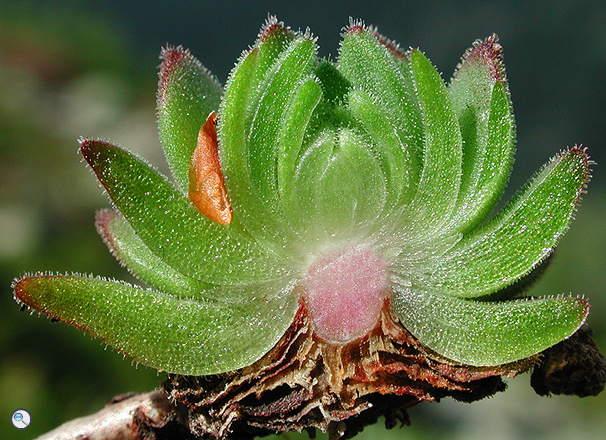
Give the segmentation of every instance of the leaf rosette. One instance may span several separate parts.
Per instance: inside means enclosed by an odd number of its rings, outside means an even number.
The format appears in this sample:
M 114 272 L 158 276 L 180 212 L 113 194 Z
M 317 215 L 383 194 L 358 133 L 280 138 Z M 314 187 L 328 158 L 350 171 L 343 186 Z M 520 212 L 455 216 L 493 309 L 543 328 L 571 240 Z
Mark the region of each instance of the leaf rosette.
M 403 326 L 427 348 L 453 363 L 475 366 L 497 366 L 530 357 L 569 337 L 587 320 L 589 302 L 577 297 L 522 298 L 512 287 L 522 282 L 550 255 L 570 221 L 589 178 L 588 158 L 583 149 L 571 148 L 553 157 L 498 214 L 491 215 L 505 188 L 513 162 L 516 129 L 500 46 L 495 36 L 477 42 L 466 53 L 448 85 L 421 50 L 404 51 L 372 29 L 355 23 L 345 30 L 337 62 L 318 59 L 316 41 L 309 33 L 297 33 L 270 19 L 252 48 L 244 52 L 223 88 L 189 52 L 179 47 L 163 50 L 157 101 L 160 138 L 173 176 L 172 181 L 136 155 L 106 142 L 83 138 L 80 151 L 107 192 L 115 209 L 99 211 L 95 225 L 114 256 L 148 287 L 78 275 L 30 275 L 14 282 L 16 300 L 49 316 L 84 329 L 144 365 L 172 373 L 202 375 L 223 373 L 249 366 L 270 351 L 290 327 L 299 307 L 305 307 L 317 337 L 329 344 L 343 345 L 367 336 L 385 306 L 391 308 Z

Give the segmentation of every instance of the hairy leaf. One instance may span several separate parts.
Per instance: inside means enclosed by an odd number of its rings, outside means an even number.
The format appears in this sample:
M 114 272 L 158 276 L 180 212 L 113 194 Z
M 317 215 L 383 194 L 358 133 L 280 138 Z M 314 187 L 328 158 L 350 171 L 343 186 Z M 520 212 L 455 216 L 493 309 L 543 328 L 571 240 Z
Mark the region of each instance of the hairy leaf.
M 450 297 L 443 295 L 407 289 L 401 289 L 396 292 L 393 298 L 393 304 L 402 325 L 425 345 L 448 359 L 461 363 L 476 366 L 495 366 L 523 359 L 538 353 L 548 348 L 573 334 L 584 323 L 589 312 L 589 304 L 585 300 L 577 298 L 546 298 L 527 300 L 516 300 L 505 302 L 480 302 Z
M 255 300 L 234 304 L 189 300 L 102 279 L 76 276 L 35 276 L 22 279 L 14 286 L 16 299 L 52 317 L 84 329 L 133 359 L 156 369 L 180 374 L 197 375 L 215 374 L 234 370 L 251 364 L 265 354 L 278 340 L 289 325 L 297 308 L 297 297 L 291 294 L 292 284 L 281 282 L 256 285 Z
M 206 120 L 210 112 L 218 109 L 221 97 L 223 92 L 220 83 L 186 50 L 179 47 L 164 49 L 161 55 L 162 62 L 157 100 L 159 133 L 166 157 L 176 181 L 183 192 L 187 192 L 188 184 L 188 172 L 190 157 L 196 145 L 196 141 L 200 128 Z

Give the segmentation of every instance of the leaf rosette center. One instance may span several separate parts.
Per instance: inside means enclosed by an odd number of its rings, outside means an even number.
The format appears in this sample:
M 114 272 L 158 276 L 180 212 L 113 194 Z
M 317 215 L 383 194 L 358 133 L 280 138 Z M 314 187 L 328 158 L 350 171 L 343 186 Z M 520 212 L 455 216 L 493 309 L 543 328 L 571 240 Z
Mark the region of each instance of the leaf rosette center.
M 334 343 L 346 343 L 366 335 L 378 322 L 387 292 L 387 276 L 386 265 L 376 252 L 369 248 L 361 246 L 355 246 L 330 250 L 315 258 L 307 270 L 304 278 L 305 290 L 303 296 L 307 310 L 314 325 L 315 334 L 327 341 Z

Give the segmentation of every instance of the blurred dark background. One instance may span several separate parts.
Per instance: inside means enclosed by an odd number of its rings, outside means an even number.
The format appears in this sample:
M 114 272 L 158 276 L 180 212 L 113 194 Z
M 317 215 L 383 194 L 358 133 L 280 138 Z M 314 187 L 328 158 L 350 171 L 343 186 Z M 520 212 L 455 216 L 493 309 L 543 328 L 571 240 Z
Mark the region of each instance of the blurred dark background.
M 11 280 L 27 271 L 79 272 L 128 279 L 96 234 L 93 224 L 94 211 L 109 204 L 76 152 L 78 136 L 104 137 L 141 153 L 161 169 L 166 169 L 156 135 L 154 106 L 159 48 L 167 44 L 187 46 L 223 82 L 238 57 L 253 41 L 269 13 L 296 29 L 309 27 L 319 39 L 322 56 L 336 56 L 341 30 L 351 18 L 361 18 L 404 46 L 421 47 L 448 80 L 465 49 L 475 40 L 497 32 L 503 45 L 518 127 L 518 151 L 510 186 L 510 195 L 552 156 L 565 147 L 582 143 L 596 162 L 593 179 L 572 228 L 562 241 L 553 264 L 533 292 L 538 295 L 575 294 L 588 296 L 593 306 L 590 320 L 602 348 L 606 350 L 606 291 L 603 280 L 606 269 L 605 135 L 606 95 L 606 3 L 593 1 L 509 1 L 421 2 L 315 1 L 299 2 L 191 1 L 141 2 L 121 1 L 1 1 L 0 10 L 0 438 L 30 439 L 69 419 L 95 411 L 116 394 L 151 389 L 163 379 L 163 374 L 138 366 L 76 329 L 22 313 L 12 299 Z M 538 398 L 529 386 L 528 374 L 509 381 L 510 389 L 496 397 L 469 405 L 446 400 L 438 404 L 424 404 L 410 410 L 412 426 L 387 432 L 380 424 L 368 429 L 356 438 L 543 439 L 601 439 L 606 429 L 606 395 L 583 399 L 568 397 Z M 16 408 L 26 408 L 34 418 L 28 430 L 16 431 L 9 420 Z

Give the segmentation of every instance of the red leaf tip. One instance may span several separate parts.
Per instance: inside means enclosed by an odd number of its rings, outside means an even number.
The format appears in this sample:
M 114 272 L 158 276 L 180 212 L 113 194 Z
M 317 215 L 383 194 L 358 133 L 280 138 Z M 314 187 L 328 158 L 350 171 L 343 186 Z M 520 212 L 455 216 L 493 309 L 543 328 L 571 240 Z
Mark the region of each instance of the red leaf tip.
M 293 35 L 293 33 L 289 27 L 285 26 L 283 22 L 279 22 L 275 16 L 270 16 L 262 28 L 258 38 L 262 43 L 268 38 L 277 35 Z
M 162 48 L 160 55 L 161 62 L 159 74 L 158 99 L 161 100 L 166 90 L 170 77 L 179 66 L 183 65 L 185 61 L 197 63 L 199 62 L 193 57 L 188 49 L 185 49 L 180 45 L 176 47 L 169 46 L 165 48 Z
M 95 157 L 97 149 L 96 145 L 104 142 L 95 140 L 91 138 L 80 138 L 80 152 L 88 163 L 91 164 Z
M 36 298 L 32 294 L 31 289 L 39 283 L 40 279 L 46 276 L 41 274 L 37 274 L 35 275 L 27 275 L 20 279 L 14 281 L 12 286 L 15 300 L 20 304 L 34 309 L 42 312 L 40 305 L 36 302 Z
M 120 148 L 110 142 L 89 138 L 82 138 L 80 141 L 80 153 L 95 173 L 98 174 L 99 162 L 102 161 L 108 160 L 107 156 L 109 151 L 110 153 Z
M 463 60 L 459 67 L 464 63 L 477 62 L 484 64 L 487 68 L 492 80 L 502 83 L 506 81 L 505 70 L 503 59 L 503 50 L 501 45 L 498 43 L 498 35 L 494 34 L 483 40 L 477 40 L 471 48 L 467 50 L 462 59 Z
M 115 251 L 114 252 L 115 247 L 114 243 L 113 236 L 109 231 L 110 224 L 119 214 L 115 211 L 107 209 L 98 210 L 95 216 L 95 225 L 97 232 L 108 246 L 113 255 L 116 256 Z
M 377 27 L 373 25 L 366 26 L 363 21 L 359 20 L 350 19 L 350 23 L 348 27 L 344 28 L 343 36 L 355 36 L 365 34 L 371 35 L 392 54 L 393 57 L 403 59 L 407 59 L 406 53 L 401 49 L 398 43 L 385 37 L 384 35 L 380 34 Z
M 368 30 L 366 26 L 362 20 L 355 20 L 352 18 L 350 18 L 350 22 L 348 27 L 344 28 L 344 35 L 357 35 L 368 32 Z
M 584 179 L 584 183 L 582 191 L 584 193 L 586 190 L 588 184 L 592 177 L 592 171 L 591 166 L 596 164 L 589 156 L 587 152 L 587 147 L 580 146 L 575 144 L 573 147 L 568 150 L 568 154 L 573 154 L 578 156 L 582 159 L 584 166 L 584 170 L 585 170 L 583 178 Z M 577 202 L 578 204 L 580 201 L 580 194 Z

